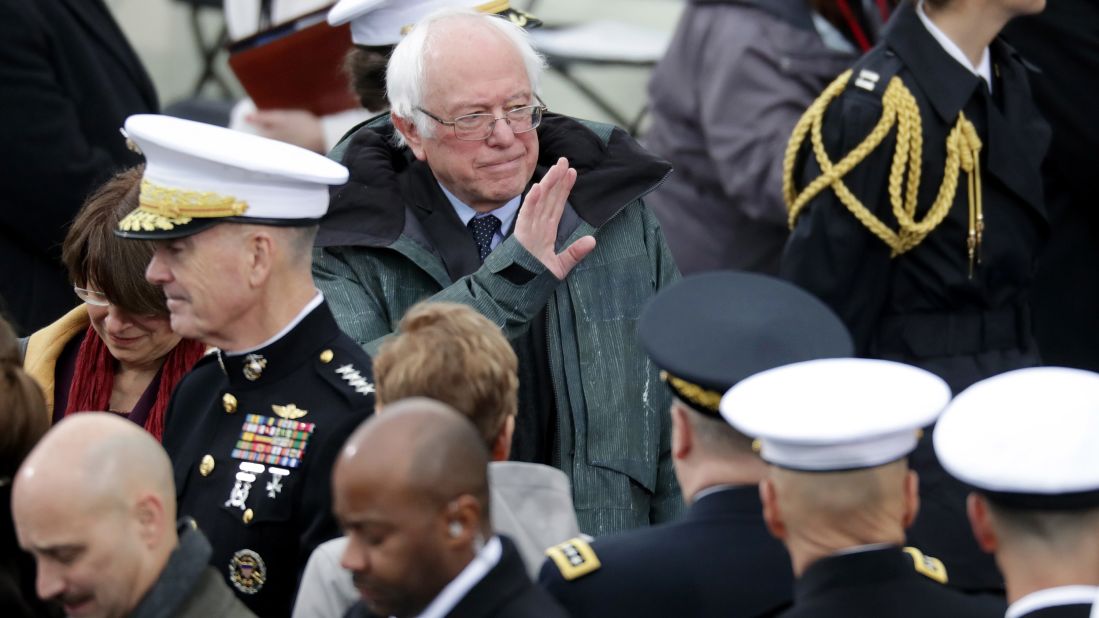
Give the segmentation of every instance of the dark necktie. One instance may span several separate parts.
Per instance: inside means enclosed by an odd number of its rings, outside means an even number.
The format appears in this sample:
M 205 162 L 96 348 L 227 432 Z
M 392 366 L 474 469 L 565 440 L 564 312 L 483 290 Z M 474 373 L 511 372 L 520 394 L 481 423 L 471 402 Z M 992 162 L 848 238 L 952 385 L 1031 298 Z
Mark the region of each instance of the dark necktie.
M 493 215 L 487 215 L 482 217 L 475 217 L 469 221 L 468 226 L 477 245 L 480 259 L 482 263 L 492 250 L 491 244 L 494 236 L 501 228 L 501 221 Z

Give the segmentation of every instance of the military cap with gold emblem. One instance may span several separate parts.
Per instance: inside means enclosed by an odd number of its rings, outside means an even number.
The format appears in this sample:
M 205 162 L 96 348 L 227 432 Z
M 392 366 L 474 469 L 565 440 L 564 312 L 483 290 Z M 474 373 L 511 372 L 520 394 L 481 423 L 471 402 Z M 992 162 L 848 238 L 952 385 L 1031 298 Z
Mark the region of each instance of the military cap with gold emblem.
M 845 357 L 853 354 L 853 342 L 841 320 L 817 298 L 784 281 L 764 275 L 736 272 L 713 272 L 683 278 L 660 291 L 645 308 L 640 318 L 638 330 L 641 343 L 678 399 L 702 413 L 717 417 L 721 397 L 730 386 L 755 373 L 785 364 L 818 358 Z
M 345 167 L 316 153 L 285 143 L 206 124 L 160 115 L 143 114 L 129 117 L 125 124 L 126 134 L 146 158 L 138 208 L 121 220 L 115 234 L 126 238 L 167 239 L 191 235 L 218 223 L 231 222 L 284 226 L 315 225 L 327 211 L 329 198 L 328 187 L 346 182 L 349 173 Z
M 328 13 L 328 24 L 335 26 L 350 22 L 353 43 L 364 46 L 385 46 L 397 44 L 421 18 L 435 10 L 448 7 L 459 8 L 471 8 L 479 12 L 498 15 L 521 27 L 529 29 L 540 26 L 542 22 L 531 15 L 511 6 L 509 0 L 339 0 Z
M 812 360 L 771 369 L 743 380 L 726 393 L 720 404 L 721 413 L 737 430 L 761 441 L 760 455 L 768 463 L 791 470 L 809 472 L 834 472 L 875 467 L 898 460 L 915 449 L 921 428 L 932 425 L 951 399 L 950 389 L 941 378 L 923 369 L 887 360 L 847 358 Z

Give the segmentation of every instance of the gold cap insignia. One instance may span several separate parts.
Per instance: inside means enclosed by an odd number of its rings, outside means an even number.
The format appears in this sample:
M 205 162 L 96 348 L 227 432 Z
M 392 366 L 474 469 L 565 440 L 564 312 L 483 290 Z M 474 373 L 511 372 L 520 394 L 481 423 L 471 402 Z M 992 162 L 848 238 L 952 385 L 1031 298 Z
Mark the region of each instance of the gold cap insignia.
M 547 549 L 545 553 L 553 561 L 560 571 L 563 578 L 567 581 L 574 580 L 597 570 L 602 566 L 589 542 L 579 536 L 566 542 Z
M 169 231 L 180 225 L 188 224 L 195 218 L 222 218 L 242 215 L 248 210 L 248 204 L 231 196 L 226 196 L 211 192 L 203 192 L 172 188 L 157 185 L 147 180 L 142 180 L 138 207 L 118 223 L 118 230 L 136 232 Z
M 230 580 L 236 589 L 245 594 L 254 594 L 260 591 L 266 580 L 266 565 L 258 553 L 248 549 L 243 549 L 234 553 L 229 565 Z
M 267 365 L 267 361 L 262 355 L 256 354 L 249 354 L 244 358 L 243 374 L 246 379 L 250 381 L 258 380 L 261 376 L 263 371 Z
M 209 476 L 215 467 L 215 460 L 211 455 L 207 454 L 202 457 L 199 466 L 199 472 L 204 477 Z
M 238 405 L 238 402 L 236 397 L 230 393 L 225 393 L 222 398 L 223 407 L 226 412 L 230 414 L 234 413 L 237 409 Z
M 308 414 L 308 411 L 303 409 L 298 408 L 295 404 L 291 403 L 284 406 L 282 405 L 272 405 L 271 407 L 275 414 L 284 419 L 291 420 L 296 420 L 301 418 Z

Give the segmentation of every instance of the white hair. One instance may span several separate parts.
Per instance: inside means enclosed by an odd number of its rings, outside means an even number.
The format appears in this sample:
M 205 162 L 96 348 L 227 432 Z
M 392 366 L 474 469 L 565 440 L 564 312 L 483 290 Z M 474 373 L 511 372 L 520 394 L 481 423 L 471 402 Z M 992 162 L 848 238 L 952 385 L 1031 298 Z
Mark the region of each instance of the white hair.
M 416 108 L 423 106 L 425 86 L 425 61 L 433 53 L 438 37 L 433 32 L 435 24 L 460 20 L 479 22 L 503 35 L 514 47 L 522 59 L 530 85 L 531 94 L 538 95 L 542 74 L 546 66 L 545 59 L 534 48 L 526 31 L 502 17 L 477 12 L 468 8 L 442 8 L 429 14 L 416 23 L 409 34 L 396 46 L 388 62 L 386 74 L 387 92 L 391 113 L 409 121 L 426 137 L 433 136 L 434 122 Z M 398 130 L 396 136 L 399 145 L 406 145 L 405 136 Z

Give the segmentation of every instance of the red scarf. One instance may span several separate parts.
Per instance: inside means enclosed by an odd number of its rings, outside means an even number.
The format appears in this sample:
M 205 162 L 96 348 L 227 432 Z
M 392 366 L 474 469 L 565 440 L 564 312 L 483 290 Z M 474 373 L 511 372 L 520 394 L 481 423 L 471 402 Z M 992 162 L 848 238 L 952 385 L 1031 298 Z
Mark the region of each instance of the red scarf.
M 85 411 L 104 411 L 108 409 L 117 362 L 111 355 L 107 347 L 93 328 L 89 325 L 77 355 L 75 371 L 69 393 L 65 415 Z M 154 402 L 145 421 L 145 429 L 160 441 L 163 435 L 166 409 L 171 393 L 178 382 L 204 354 L 206 346 L 194 340 L 182 339 L 167 356 L 160 371 L 160 381 Z

